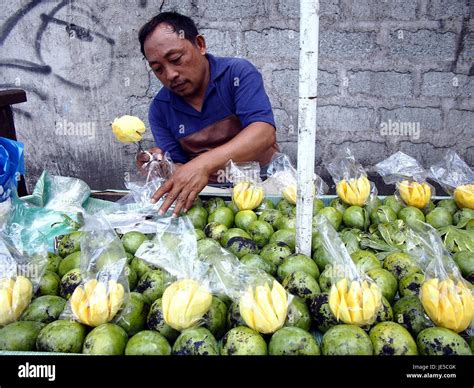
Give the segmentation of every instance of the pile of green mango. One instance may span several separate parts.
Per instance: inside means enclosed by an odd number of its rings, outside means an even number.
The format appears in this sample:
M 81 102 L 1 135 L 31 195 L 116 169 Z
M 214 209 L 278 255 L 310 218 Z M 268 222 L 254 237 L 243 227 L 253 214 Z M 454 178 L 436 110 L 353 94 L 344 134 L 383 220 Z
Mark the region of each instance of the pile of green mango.
M 469 332 L 458 333 L 435 326 L 426 314 L 418 296 L 424 276 L 415 259 L 404 251 L 407 226 L 415 220 L 424 221 L 436 228 L 466 281 L 474 284 L 474 210 L 459 209 L 453 200 L 447 199 L 433 202 L 424 210 L 406 206 L 393 195 L 382 200 L 377 198 L 365 207 L 348 206 L 337 198 L 328 204 L 316 198 L 313 208 L 314 217 L 324 215 L 338 232 L 357 267 L 373 279 L 382 290 L 383 305 L 374 324 L 364 327 L 341 324 L 331 312 L 328 303 L 328 292 L 331 286 L 331 259 L 321 244 L 318 234 L 314 228 L 311 257 L 295 252 L 296 207 L 284 199 L 274 202 L 266 198 L 257 209 L 239 211 L 234 204 L 217 197 L 205 201 L 198 199 L 187 214 L 195 228 L 198 253 L 205 252 L 209 246 L 220 246 L 232 253 L 245 265 L 264 271 L 279 281 L 294 297 L 288 309 L 288 316 L 283 327 L 271 335 L 262 335 L 248 327 L 240 316 L 238 304 L 223 295 L 214 295 L 210 309 L 199 326 L 178 332 L 165 323 L 161 297 L 171 278 L 167 272 L 134 256 L 141 243 L 152 237 L 138 232 L 128 232 L 120 237 L 129 260 L 126 269 L 131 293 L 126 305 L 114 321 L 94 328 L 59 318 L 75 287 L 81 283 L 81 231 L 60 237 L 55 254 L 50 252 L 48 266 L 34 299 L 18 321 L 0 329 L 0 351 L 34 351 L 118 355 L 412 355 L 473 354 L 474 340 Z

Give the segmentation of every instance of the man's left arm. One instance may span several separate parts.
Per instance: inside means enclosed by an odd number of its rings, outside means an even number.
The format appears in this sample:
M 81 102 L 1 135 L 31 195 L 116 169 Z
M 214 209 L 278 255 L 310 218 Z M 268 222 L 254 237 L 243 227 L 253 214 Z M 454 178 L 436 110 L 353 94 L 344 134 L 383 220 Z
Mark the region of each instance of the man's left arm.
M 179 168 L 175 173 L 155 194 L 152 198 L 156 201 L 167 192 L 169 194 L 160 209 L 160 214 L 166 212 L 169 207 L 176 201 L 173 215 L 177 216 L 181 210 L 185 211 L 191 207 L 194 200 L 199 193 L 207 184 L 211 174 L 225 167 L 229 160 L 240 162 L 256 160 L 259 156 L 276 142 L 276 136 L 273 115 L 270 102 L 264 88 L 262 75 L 247 61 L 245 66 L 241 69 L 239 76 L 234 78 L 234 94 L 235 112 L 244 127 L 238 135 L 226 143 L 200 155 Z
M 261 153 L 265 151 L 276 142 L 276 135 L 274 119 L 270 101 L 265 91 L 263 80 L 262 76 L 254 66 L 248 61 L 242 61 L 237 75 L 233 80 L 233 93 L 235 108 L 235 113 L 241 122 L 243 129 L 237 136 L 225 144 L 209 152 L 209 156 L 210 168 L 218 169 L 223 167 L 230 159 L 237 162 L 250 161 L 259 159 Z

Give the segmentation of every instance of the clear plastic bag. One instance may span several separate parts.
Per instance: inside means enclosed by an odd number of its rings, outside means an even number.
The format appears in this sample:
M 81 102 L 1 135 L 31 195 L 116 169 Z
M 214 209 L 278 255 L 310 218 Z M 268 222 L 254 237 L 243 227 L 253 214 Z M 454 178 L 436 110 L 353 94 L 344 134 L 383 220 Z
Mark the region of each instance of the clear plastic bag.
M 428 224 L 418 221 L 411 225 L 407 235 L 406 250 L 416 261 L 420 268 L 424 270 L 425 278 L 420 290 L 419 296 L 426 313 L 436 325 L 447 328 L 459 333 L 467 329 L 472 330 L 474 322 L 474 299 L 471 287 L 463 278 L 457 266 L 444 246 L 436 230 Z
M 396 189 L 395 196 L 407 205 L 423 209 L 427 207 L 435 193 L 434 187 L 427 182 L 428 174 L 426 170 L 419 164 L 417 160 L 399 151 L 383 161 L 378 163 L 375 167 L 377 172 L 383 179 L 386 184 L 396 184 Z
M 44 172 L 44 205 L 45 208 L 68 213 L 71 212 L 84 212 L 82 205 L 90 197 L 91 191 L 88 185 L 82 180 L 75 178 L 49 175 L 51 174 Z
M 91 191 L 88 185 L 80 179 L 76 178 L 51 175 L 48 171 L 44 171 L 38 179 L 31 195 L 21 198 L 29 205 L 65 213 L 71 216 L 84 212 L 83 204 L 90 198 Z
M 397 220 L 390 223 L 382 223 L 377 225 L 373 233 L 363 234 L 360 243 L 360 248 L 365 249 L 369 248 L 377 251 L 376 255 L 379 260 L 384 260 L 387 255 L 394 252 L 399 252 L 404 249 L 406 237 L 406 224 L 401 220 Z
M 111 124 L 112 130 L 117 140 L 125 144 L 134 143 L 137 145 L 137 156 L 141 153 L 146 154 L 149 159 L 138 170 L 138 174 L 125 181 L 126 188 L 131 192 L 117 203 L 122 206 L 118 209 L 112 209 L 110 220 L 114 220 L 126 225 L 128 213 L 131 213 L 130 223 L 133 224 L 137 221 L 137 214 L 151 213 L 162 205 L 163 199 L 154 205 L 150 201 L 153 195 L 161 186 L 165 181 L 171 177 L 175 170 L 175 166 L 170 157 L 169 153 L 161 154 L 153 154 L 147 151 L 143 150 L 141 142 L 143 133 L 147 130 L 144 123 L 139 117 L 128 115 L 124 115 L 115 119 Z
M 459 156 L 456 152 L 449 150 L 442 161 L 430 167 L 431 177 L 441 185 L 446 192 L 453 196 L 456 203 L 460 208 L 465 208 L 474 209 L 474 172 Z
M 281 195 L 288 201 L 293 204 L 296 204 L 297 196 L 297 171 L 292 165 L 288 156 L 281 153 L 276 153 L 273 157 L 271 162 L 268 167 L 267 172 L 268 177 L 276 183 L 276 185 L 280 190 Z M 328 185 L 316 174 L 314 174 L 313 181 L 314 195 L 318 197 L 328 192 Z
M 229 169 L 228 180 L 233 183 L 232 196 L 233 201 L 239 210 L 252 210 L 260 205 L 264 198 L 264 191 L 260 175 L 260 166 L 258 162 L 252 162 L 236 163 L 231 160 L 229 163 Z
M 165 270 L 173 276 L 180 278 L 192 278 L 196 280 L 203 279 L 205 280 L 209 270 L 209 265 L 197 259 L 197 241 L 193 225 L 190 219 L 186 216 L 176 217 L 165 217 L 158 219 L 156 223 L 157 227 L 155 237 L 151 240 L 145 241 L 136 253 L 137 257 Z
M 176 217 L 162 217 L 156 221 L 156 236 L 151 240 L 144 241 L 135 254 L 135 256 L 165 271 L 170 275 L 168 284 L 162 296 L 163 314 L 165 322 L 173 328 L 179 331 L 204 324 L 204 315 L 208 312 L 212 302 L 212 295 L 215 290 L 210 277 L 210 264 L 198 258 L 197 249 L 197 241 L 192 223 L 187 216 Z
M 218 246 L 211 246 L 201 253 L 201 258 L 211 264 L 211 281 L 217 293 L 226 295 L 239 306 L 240 315 L 249 327 L 263 334 L 272 334 L 283 326 L 288 314 L 288 309 L 293 299 L 292 295 L 287 292 L 279 282 L 263 271 L 243 265 L 233 254 Z
M 137 231 L 146 234 L 151 234 L 156 232 L 156 223 L 155 219 L 160 217 L 157 215 L 153 215 L 143 212 L 143 209 L 132 209 L 122 207 L 112 212 L 102 213 L 105 219 L 110 223 L 111 227 L 121 234 L 124 234 L 131 231 Z
M 316 228 L 320 236 L 320 240 L 322 245 L 332 262 L 330 271 L 331 287 L 329 294 L 329 306 L 336 319 L 348 324 L 363 326 L 372 324 L 375 320 L 379 311 L 382 307 L 382 297 L 381 290 L 375 282 L 357 268 L 338 234 L 324 216 L 316 216 Z
M 150 161 L 145 163 L 140 174 L 125 182 L 125 186 L 130 190 L 130 193 L 118 201 L 115 207 L 106 211 L 103 215 L 114 229 L 116 229 L 121 233 L 125 233 L 129 231 L 139 231 L 143 233 L 155 233 L 157 228 L 155 220 L 160 218 L 157 211 L 163 203 L 163 198 L 158 202 L 154 204 L 150 201 L 152 196 L 161 186 L 165 181 L 171 177 L 175 170 L 175 166 L 167 152 L 161 160 L 158 160 L 156 155 L 151 155 Z M 168 211 L 172 212 L 173 206 Z
M 369 181 L 365 169 L 356 160 L 349 149 L 347 149 L 339 155 L 330 163 L 326 164 L 326 168 L 332 177 L 336 187 L 336 192 L 343 202 L 350 205 L 364 206 L 373 200 L 377 194 L 376 188 L 373 182 Z
M 1 229 L 13 239 L 16 246 L 28 250 L 30 244 L 40 240 L 47 244 L 49 250 L 54 251 L 57 237 L 70 233 L 78 229 L 81 225 L 84 210 L 81 205 L 90 196 L 90 190 L 84 182 L 78 179 L 52 176 L 45 171 L 38 180 L 32 195 L 25 197 L 19 198 L 15 189 L 12 193 L 9 203 L 8 211 L 3 214 L 1 222 Z
M 4 229 L 5 224 L 9 218 L 10 213 L 12 204 L 10 197 L 8 199 L 2 202 L 0 202 L 0 230 Z
M 42 277 L 47 265 L 48 259 L 47 245 L 42 240 L 30 241 L 29 250 L 24 250 L 22 246 L 16 246 L 12 237 L 0 232 L 0 327 L 8 324 L 17 321 L 30 303 L 33 296 L 39 286 Z
M 12 198 L 11 207 L 5 223 L 3 227 L 4 231 L 15 241 L 15 245 L 24 249 L 29 250 L 29 246 L 37 241 L 44 241 L 52 252 L 54 248 L 55 244 L 55 239 L 59 236 L 71 233 L 79 227 L 81 222 L 81 217 L 72 218 L 68 215 L 62 212 L 41 207 L 33 206 L 21 200 L 15 194 Z
M 465 230 L 460 228 L 464 227 L 462 223 L 459 223 L 458 226 L 450 225 L 440 228 L 438 230 L 439 235 L 443 240 L 444 245 L 448 251 L 454 254 L 461 251 L 467 251 L 474 252 L 474 233 L 470 230 Z
M 77 214 L 87 212 L 92 214 L 107 209 L 111 209 L 118 206 L 114 202 L 92 198 L 89 186 L 83 181 L 77 178 L 50 175 L 47 171 L 43 171 L 36 183 L 34 188 L 32 194 L 21 198 L 22 201 L 32 206 L 41 207 L 66 213 L 72 217 L 76 217 Z
M 163 218 L 157 221 L 158 229 L 155 238 L 142 244 L 135 255 L 141 259 L 168 272 L 177 279 L 166 288 L 163 297 L 163 312 L 166 323 L 178 331 L 205 323 L 203 318 L 212 303 L 212 294 L 227 296 L 239 303 L 242 316 L 249 326 L 263 333 L 272 333 L 283 326 L 291 299 L 281 285 L 265 273 L 245 266 L 233 255 L 219 246 L 213 245 L 201 250 L 199 256 L 193 226 L 188 217 L 183 216 L 176 218 Z
M 80 285 L 76 287 L 62 314 L 60 319 L 74 319 L 86 325 L 94 327 L 118 319 L 123 308 L 127 304 L 129 297 L 129 287 L 126 272 L 127 257 L 121 241 L 105 219 L 95 216 L 85 215 L 85 225 L 80 229 L 83 233 L 81 240 L 81 260 L 80 267 L 82 280 Z
M 147 207 L 151 206 L 150 200 L 153 195 L 161 186 L 165 181 L 171 177 L 175 170 L 175 166 L 170 157 L 169 153 L 165 153 L 162 157 L 158 158 L 157 154 L 150 154 L 150 159 L 148 162 L 144 163 L 140 172 L 141 176 L 136 178 L 137 180 L 125 182 L 126 187 L 130 190 L 130 194 L 135 203 L 139 204 L 143 207 Z M 160 205 L 156 204 L 154 206 L 161 206 L 161 202 Z

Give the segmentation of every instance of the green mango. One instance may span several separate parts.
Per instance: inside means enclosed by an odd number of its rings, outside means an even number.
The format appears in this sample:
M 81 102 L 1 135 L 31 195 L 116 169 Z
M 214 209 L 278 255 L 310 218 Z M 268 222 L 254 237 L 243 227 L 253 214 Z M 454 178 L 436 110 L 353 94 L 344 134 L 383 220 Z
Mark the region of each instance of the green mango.
M 139 355 L 143 356 L 148 355 L 162 356 L 163 355 L 171 355 L 171 347 L 165 337 L 158 333 L 154 331 L 148 330 L 144 330 L 134 335 L 127 343 L 125 350 L 125 355 Z
M 58 320 L 50 323 L 41 330 L 37 338 L 36 344 L 37 350 L 48 352 L 71 353 L 80 353 L 82 349 L 83 343 L 86 336 L 86 327 L 75 321 L 63 320 Z
M 62 236 L 59 241 L 58 248 L 58 253 L 61 257 L 65 258 L 75 252 L 80 251 L 80 241 L 83 234 L 82 232 L 75 231 L 67 235 Z
M 58 319 L 64 308 L 66 304 L 66 300 L 58 296 L 45 295 L 37 298 L 33 300 L 23 313 L 21 317 L 21 321 L 34 321 L 44 323 L 49 323 L 54 321 Z
M 131 292 L 127 304 L 124 308 L 122 312 L 116 322 L 116 324 L 123 328 L 129 336 L 132 336 L 144 329 L 146 325 L 146 321 L 149 310 L 149 306 L 144 296 L 136 292 Z
M 5 351 L 32 351 L 36 350 L 36 341 L 40 331 L 44 328 L 45 324 L 34 321 L 19 321 L 10 324 L 0 329 L 0 350 Z
M 128 338 L 126 331 L 121 327 L 112 323 L 106 323 L 96 327 L 89 333 L 85 339 L 82 351 L 84 354 L 101 355 L 123 355 Z

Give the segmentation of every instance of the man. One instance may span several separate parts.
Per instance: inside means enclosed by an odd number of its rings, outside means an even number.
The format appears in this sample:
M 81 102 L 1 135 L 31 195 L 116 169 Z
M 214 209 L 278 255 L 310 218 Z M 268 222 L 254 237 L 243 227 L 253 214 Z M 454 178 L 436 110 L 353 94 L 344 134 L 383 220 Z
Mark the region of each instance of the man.
M 177 163 L 176 173 L 152 196 L 152 202 L 156 202 L 167 193 L 166 198 L 160 209 L 161 216 L 175 202 L 174 217 L 190 208 L 197 195 L 208 183 L 216 181 L 218 171 L 224 168 L 229 160 L 240 162 L 257 160 L 263 168 L 267 165 L 278 148 L 276 143 L 275 124 L 270 102 L 264 88 L 262 77 L 255 67 L 246 60 L 235 58 L 219 58 L 206 53 L 206 44 L 203 36 L 199 34 L 192 19 L 174 12 L 164 12 L 154 17 L 140 29 L 139 38 L 142 52 L 154 73 L 164 86 L 152 101 L 149 112 L 149 121 L 157 147 L 150 151 L 159 155 L 168 151 L 173 161 Z M 147 161 L 147 157 L 142 153 L 138 158 L 138 164 Z

